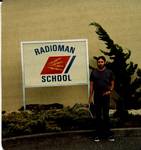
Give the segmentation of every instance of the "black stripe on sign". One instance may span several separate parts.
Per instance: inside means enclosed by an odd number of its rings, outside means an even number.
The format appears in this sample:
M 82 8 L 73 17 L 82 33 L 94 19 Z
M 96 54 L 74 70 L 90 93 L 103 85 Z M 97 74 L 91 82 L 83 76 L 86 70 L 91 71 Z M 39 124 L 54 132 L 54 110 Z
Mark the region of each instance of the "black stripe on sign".
M 70 67 L 71 67 L 76 56 L 73 56 L 65 71 L 65 73 L 68 73 L 70 69 Z

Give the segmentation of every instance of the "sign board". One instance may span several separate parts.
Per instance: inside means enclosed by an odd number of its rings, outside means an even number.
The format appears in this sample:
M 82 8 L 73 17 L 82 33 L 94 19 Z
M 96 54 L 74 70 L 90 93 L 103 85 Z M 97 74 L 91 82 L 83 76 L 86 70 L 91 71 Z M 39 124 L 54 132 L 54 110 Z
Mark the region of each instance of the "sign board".
M 22 65 L 23 79 L 23 83 L 25 88 L 32 87 L 41 87 L 58 86 L 75 85 L 88 84 L 89 77 L 88 64 L 88 47 L 87 40 L 85 39 L 78 39 L 76 40 L 70 40 L 48 41 L 41 41 L 21 42 Z

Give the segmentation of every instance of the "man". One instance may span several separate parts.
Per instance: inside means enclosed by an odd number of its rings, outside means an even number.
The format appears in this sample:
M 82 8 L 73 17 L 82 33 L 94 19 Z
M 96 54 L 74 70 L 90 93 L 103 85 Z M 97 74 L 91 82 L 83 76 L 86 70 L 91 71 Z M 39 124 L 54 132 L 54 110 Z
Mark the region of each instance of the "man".
M 104 56 L 101 56 L 97 58 L 97 69 L 96 69 L 91 72 L 90 79 L 90 91 L 89 104 L 92 104 L 93 102 L 93 92 L 94 94 L 94 99 L 96 118 L 96 135 L 95 140 L 96 142 L 100 141 L 100 137 L 101 139 L 104 135 L 105 136 L 110 140 L 108 141 L 114 141 L 114 139 L 111 130 L 110 132 L 109 119 L 109 114 L 110 100 L 110 96 L 114 87 L 114 76 L 111 70 L 107 69 L 105 65 L 106 64 L 106 60 Z

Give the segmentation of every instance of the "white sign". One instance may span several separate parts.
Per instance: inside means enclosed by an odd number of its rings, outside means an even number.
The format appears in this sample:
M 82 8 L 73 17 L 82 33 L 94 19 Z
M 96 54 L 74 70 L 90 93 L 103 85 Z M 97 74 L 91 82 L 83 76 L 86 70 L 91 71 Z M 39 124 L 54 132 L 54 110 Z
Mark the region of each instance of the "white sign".
M 88 84 L 89 77 L 88 70 L 88 47 L 87 40 L 85 39 L 82 39 L 78 40 L 70 40 L 48 41 L 26 42 L 21 42 L 22 54 L 22 66 L 23 76 L 24 86 L 27 87 L 39 87 L 52 86 L 56 86 L 73 85 Z

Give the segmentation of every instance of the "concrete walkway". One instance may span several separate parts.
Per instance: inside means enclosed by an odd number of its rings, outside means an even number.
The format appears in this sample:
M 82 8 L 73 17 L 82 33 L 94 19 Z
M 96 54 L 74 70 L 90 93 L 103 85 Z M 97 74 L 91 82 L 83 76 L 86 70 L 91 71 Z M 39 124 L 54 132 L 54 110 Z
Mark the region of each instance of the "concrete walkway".
M 50 133 L 34 135 L 29 136 L 15 137 L 7 139 L 3 139 L 2 141 L 4 150 L 130 150 L 141 150 L 141 128 L 127 128 L 123 129 L 112 129 L 115 134 L 115 142 L 110 142 L 106 140 L 103 140 L 97 143 L 92 140 L 92 136 L 94 132 L 95 131 L 82 131 L 68 132 L 54 133 Z

